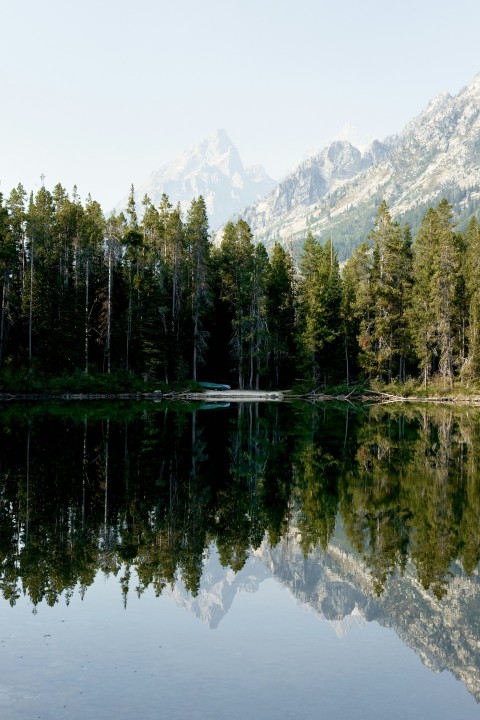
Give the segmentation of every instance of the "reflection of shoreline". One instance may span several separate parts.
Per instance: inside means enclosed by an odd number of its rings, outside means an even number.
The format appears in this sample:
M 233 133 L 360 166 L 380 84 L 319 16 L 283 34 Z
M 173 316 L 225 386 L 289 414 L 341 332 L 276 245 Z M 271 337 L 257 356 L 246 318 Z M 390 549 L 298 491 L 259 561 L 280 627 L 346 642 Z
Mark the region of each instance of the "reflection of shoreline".
M 297 538 L 297 531 L 293 530 L 273 549 L 265 541 L 254 555 L 262 560 L 280 583 L 288 588 L 299 602 L 327 619 L 339 635 L 345 634 L 351 624 L 376 621 L 381 626 L 393 629 L 402 641 L 419 655 L 423 664 L 434 672 L 449 671 L 462 682 L 475 699 L 480 703 L 480 576 L 478 570 L 470 577 L 466 577 L 458 563 L 452 566 L 452 577 L 446 596 L 440 600 L 432 593 L 424 589 L 417 579 L 412 564 L 408 563 L 403 575 L 397 573 L 388 581 L 382 594 L 377 598 L 368 567 L 355 554 L 344 550 L 340 533 L 336 533 L 326 552 L 319 548 L 305 559 Z

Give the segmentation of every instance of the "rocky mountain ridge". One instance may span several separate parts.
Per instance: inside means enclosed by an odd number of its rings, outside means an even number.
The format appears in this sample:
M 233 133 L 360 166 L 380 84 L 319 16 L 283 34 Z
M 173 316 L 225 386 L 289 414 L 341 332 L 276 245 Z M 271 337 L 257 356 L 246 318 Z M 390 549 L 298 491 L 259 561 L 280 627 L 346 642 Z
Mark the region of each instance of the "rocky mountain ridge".
M 374 141 L 364 153 L 347 141 L 336 141 L 309 160 L 303 162 L 274 188 L 268 196 L 242 211 L 240 216 L 248 221 L 255 236 L 269 246 L 276 240 L 297 250 L 309 230 L 324 240 L 330 237 L 338 249 L 340 258 L 346 258 L 366 236 L 371 228 L 378 206 L 383 199 L 387 200 L 393 216 L 417 228 L 426 209 L 444 197 L 452 202 L 460 227 L 480 205 L 480 73 L 469 84 L 453 97 L 446 92 L 433 99 L 422 113 L 408 124 L 400 134 L 381 141 Z

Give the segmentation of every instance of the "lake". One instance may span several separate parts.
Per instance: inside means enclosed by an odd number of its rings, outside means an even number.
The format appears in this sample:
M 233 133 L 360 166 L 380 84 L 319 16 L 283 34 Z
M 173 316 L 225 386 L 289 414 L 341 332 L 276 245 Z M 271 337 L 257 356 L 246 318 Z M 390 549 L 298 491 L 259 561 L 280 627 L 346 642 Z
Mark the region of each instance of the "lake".
M 282 718 L 467 720 L 480 717 L 480 411 L 472 407 L 387 405 L 373 407 L 308 403 L 170 404 L 166 403 L 11 404 L 0 407 L 0 717 L 4 720 L 203 718 L 255 719 Z

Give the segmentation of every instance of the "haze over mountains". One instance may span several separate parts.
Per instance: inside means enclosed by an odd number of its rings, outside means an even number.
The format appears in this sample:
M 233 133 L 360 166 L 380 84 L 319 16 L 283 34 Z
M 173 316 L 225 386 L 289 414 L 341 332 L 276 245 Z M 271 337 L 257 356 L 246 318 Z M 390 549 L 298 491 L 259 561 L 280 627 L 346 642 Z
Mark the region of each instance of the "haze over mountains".
M 138 206 L 146 193 L 157 206 L 163 193 L 167 194 L 172 204 L 180 203 L 185 210 L 193 198 L 203 194 L 206 201 L 211 230 L 218 230 L 229 219 L 245 218 L 256 238 L 270 247 L 276 239 L 298 251 L 309 229 L 322 240 L 331 238 L 343 260 L 370 232 L 378 206 L 383 199 L 387 201 L 393 216 L 403 222 L 409 222 L 415 232 L 427 208 L 445 197 L 453 204 L 457 221 L 461 229 L 474 212 L 478 212 L 480 197 L 480 73 L 454 97 L 445 92 L 432 100 L 423 112 L 409 123 L 399 135 L 372 142 L 362 150 L 346 140 L 336 140 L 300 164 L 277 184 L 267 174 L 261 165 L 245 169 L 237 150 L 224 131 L 220 130 L 150 176 L 136 191 Z M 123 209 L 127 203 L 125 198 L 115 209 Z
M 261 165 L 245 168 L 235 147 L 224 130 L 217 130 L 214 134 L 151 174 L 135 191 L 135 197 L 141 213 L 141 202 L 146 194 L 157 207 L 164 192 L 175 207 L 179 202 L 185 212 L 192 199 L 202 195 L 205 199 L 211 228 L 217 228 L 247 205 L 251 204 L 271 191 L 276 185 L 275 181 L 268 176 Z M 127 202 L 126 197 L 115 207 L 116 212 L 125 209 Z

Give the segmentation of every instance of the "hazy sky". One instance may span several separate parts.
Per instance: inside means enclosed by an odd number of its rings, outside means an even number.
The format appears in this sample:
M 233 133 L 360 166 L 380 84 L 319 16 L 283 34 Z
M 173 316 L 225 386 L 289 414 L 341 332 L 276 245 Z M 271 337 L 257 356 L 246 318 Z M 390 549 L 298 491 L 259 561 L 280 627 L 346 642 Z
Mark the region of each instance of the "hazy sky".
M 480 71 L 478 33 L 480 25 L 480 0 L 363 0 L 201 0 L 22 0 L 0 0 L 0 191 L 6 194 L 21 181 L 28 190 L 38 190 L 42 172 L 50 189 L 59 181 L 70 191 L 76 182 L 82 198 L 90 192 L 106 211 L 127 193 L 131 183 L 140 184 L 150 173 L 219 128 L 224 128 L 238 149 L 245 164 L 263 163 L 268 173 L 278 179 L 301 160 L 340 133 L 344 125 L 352 125 L 360 136 L 383 137 L 397 132 L 443 89 L 455 94 Z

